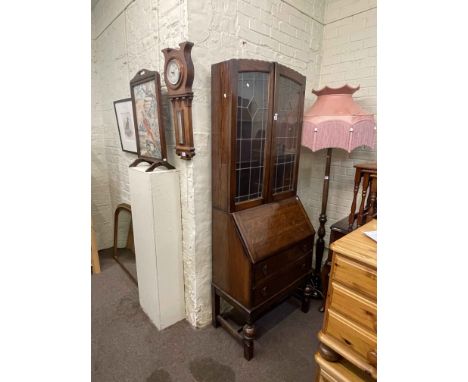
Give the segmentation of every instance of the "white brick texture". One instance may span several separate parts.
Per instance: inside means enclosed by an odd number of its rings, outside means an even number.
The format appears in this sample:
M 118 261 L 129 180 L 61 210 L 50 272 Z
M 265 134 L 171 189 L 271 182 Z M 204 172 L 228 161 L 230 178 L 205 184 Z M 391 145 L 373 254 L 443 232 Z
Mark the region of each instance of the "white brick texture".
M 327 0 L 325 9 L 324 20 L 319 87 L 328 86 L 337 87 L 348 83 L 353 86 L 360 85 L 360 90 L 354 94 L 354 98 L 364 109 L 372 113 L 376 114 L 376 0 Z M 327 214 L 326 234 L 325 241 L 328 247 L 330 225 L 348 215 L 351 202 L 354 179 L 354 164 L 372 161 L 376 161 L 377 153 L 367 148 L 355 149 L 351 154 L 339 149 L 333 150 Z M 314 153 L 307 149 L 303 148 L 301 154 L 300 171 L 298 191 L 315 228 L 319 226 L 318 218 L 320 213 L 322 189 L 325 165 L 325 149 Z

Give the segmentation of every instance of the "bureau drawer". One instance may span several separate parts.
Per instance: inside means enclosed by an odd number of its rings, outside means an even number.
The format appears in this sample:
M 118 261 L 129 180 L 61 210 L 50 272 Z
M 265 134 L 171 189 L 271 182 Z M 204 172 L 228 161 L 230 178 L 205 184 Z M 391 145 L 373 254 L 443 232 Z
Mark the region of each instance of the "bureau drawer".
M 254 285 L 288 266 L 306 254 L 311 253 L 313 246 L 313 240 L 309 239 L 301 242 L 282 252 L 254 265 Z
M 350 318 L 358 324 L 375 333 L 377 329 L 377 307 L 375 303 L 367 298 L 333 281 L 331 287 L 332 288 L 330 296 L 330 304 L 329 308 Z
M 284 269 L 259 283 L 253 288 L 253 306 L 257 305 L 267 300 L 298 279 L 308 274 L 312 264 L 312 255 L 310 254 L 304 256 L 291 265 L 284 267 Z
M 359 326 L 331 309 L 327 309 L 327 316 L 325 332 L 335 338 L 360 355 L 365 359 L 367 359 L 369 352 L 376 352 L 377 342 L 376 336 L 371 332 Z
M 334 262 L 334 269 L 332 279 L 339 281 L 339 282 L 371 297 L 376 300 L 377 296 L 377 275 L 376 270 L 369 268 L 341 256 L 335 253 Z

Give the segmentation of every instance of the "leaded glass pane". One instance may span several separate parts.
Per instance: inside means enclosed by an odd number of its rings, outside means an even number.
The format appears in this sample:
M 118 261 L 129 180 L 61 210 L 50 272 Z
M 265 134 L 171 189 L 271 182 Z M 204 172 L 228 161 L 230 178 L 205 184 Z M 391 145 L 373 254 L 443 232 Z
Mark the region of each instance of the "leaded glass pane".
M 301 86 L 288 78 L 280 76 L 277 89 L 278 95 L 278 103 L 275 146 L 274 171 L 273 193 L 278 193 L 293 190 L 295 181 L 295 169 L 297 158 L 297 143 L 300 120 L 298 120 L 299 114 L 299 104 L 301 97 Z
M 262 196 L 263 188 L 264 166 L 264 155 L 267 123 L 268 101 L 268 73 L 254 72 L 244 72 L 239 73 L 238 84 L 238 89 L 236 155 L 236 188 L 235 203 L 258 198 Z

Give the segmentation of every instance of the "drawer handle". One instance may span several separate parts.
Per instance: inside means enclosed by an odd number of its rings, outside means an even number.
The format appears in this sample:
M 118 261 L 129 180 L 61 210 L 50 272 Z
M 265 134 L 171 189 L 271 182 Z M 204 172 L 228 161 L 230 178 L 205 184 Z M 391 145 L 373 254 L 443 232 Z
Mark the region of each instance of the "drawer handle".
M 306 263 L 303 263 L 301 266 L 301 270 L 304 270 L 306 267 Z
M 268 289 L 266 286 L 262 288 L 261 292 L 262 296 L 266 296 L 267 295 L 267 291 Z
M 264 275 L 267 275 L 268 269 L 268 268 L 267 264 L 264 264 L 262 268 L 262 271 Z

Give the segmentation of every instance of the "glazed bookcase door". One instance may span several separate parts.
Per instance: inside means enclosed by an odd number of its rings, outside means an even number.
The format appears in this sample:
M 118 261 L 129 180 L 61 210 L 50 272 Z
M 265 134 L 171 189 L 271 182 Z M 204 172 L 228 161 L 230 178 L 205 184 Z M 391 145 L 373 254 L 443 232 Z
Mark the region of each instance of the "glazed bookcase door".
M 233 208 L 238 211 L 264 203 L 269 190 L 270 149 L 273 102 L 274 67 L 272 63 L 250 60 L 239 60 L 235 68 L 236 73 L 233 77 L 234 99 L 235 126 L 233 126 L 233 135 L 231 152 L 234 153 L 231 172 L 231 191 Z
M 300 152 L 300 142 L 302 131 L 302 124 L 305 86 L 305 77 L 294 71 L 276 63 L 275 80 L 274 112 L 271 141 L 270 192 L 269 199 L 274 200 L 280 200 L 295 195 L 297 188 L 298 167 Z

